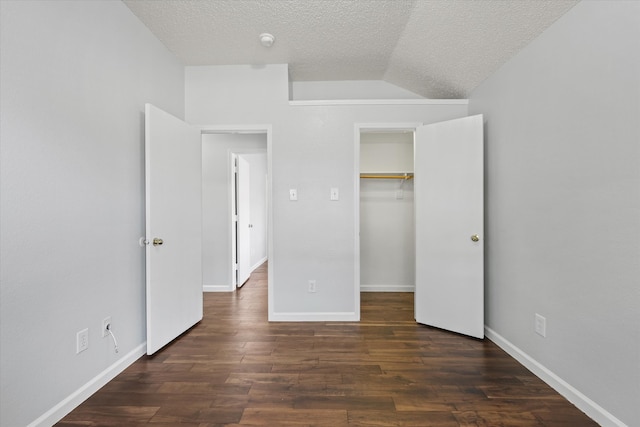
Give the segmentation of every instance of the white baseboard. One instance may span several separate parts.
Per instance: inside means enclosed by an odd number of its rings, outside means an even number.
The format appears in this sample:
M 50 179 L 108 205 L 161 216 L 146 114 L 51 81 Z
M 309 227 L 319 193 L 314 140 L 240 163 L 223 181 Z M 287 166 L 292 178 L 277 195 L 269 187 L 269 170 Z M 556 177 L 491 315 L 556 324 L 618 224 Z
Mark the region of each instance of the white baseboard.
M 347 322 L 355 321 L 359 321 L 359 314 L 354 312 L 328 312 L 326 313 L 320 312 L 314 313 L 269 313 L 269 322 L 312 322 L 333 321 L 340 322 L 349 321 Z
M 266 256 L 260 260 L 255 264 L 251 267 L 251 272 L 252 272 L 259 267 L 265 262 L 266 262 L 268 258 Z
M 203 285 L 203 292 L 233 292 L 235 287 L 226 286 L 222 285 Z
M 485 333 L 486 337 L 497 345 L 523 365 L 587 415 L 604 427 L 629 427 L 614 416 L 547 368 L 493 330 L 485 325 Z
M 360 292 L 414 292 L 416 286 L 412 285 L 384 284 L 360 284 Z
M 28 425 L 27 427 L 51 426 L 59 421 L 106 384 L 114 378 L 146 353 L 146 342 L 137 347 L 110 366 L 59 403 Z

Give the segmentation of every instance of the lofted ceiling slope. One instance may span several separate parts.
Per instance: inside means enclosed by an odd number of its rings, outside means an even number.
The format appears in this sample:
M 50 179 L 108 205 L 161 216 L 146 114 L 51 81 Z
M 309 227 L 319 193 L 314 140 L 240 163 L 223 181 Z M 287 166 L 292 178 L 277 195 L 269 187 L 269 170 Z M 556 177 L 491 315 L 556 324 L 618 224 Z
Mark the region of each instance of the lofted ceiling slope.
M 578 2 L 578 0 L 123 0 L 135 15 L 186 65 L 288 64 L 291 81 L 360 80 L 383 80 L 427 98 L 466 98 L 475 87 Z M 272 48 L 264 48 L 257 37 L 264 32 L 272 33 L 277 38 Z

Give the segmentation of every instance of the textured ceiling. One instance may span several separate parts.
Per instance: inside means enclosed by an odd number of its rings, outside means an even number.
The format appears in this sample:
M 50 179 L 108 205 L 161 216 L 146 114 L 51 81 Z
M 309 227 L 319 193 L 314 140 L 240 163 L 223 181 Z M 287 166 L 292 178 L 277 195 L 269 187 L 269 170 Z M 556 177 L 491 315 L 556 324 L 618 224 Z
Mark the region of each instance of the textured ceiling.
M 327 80 L 384 80 L 428 98 L 465 98 L 477 85 L 574 5 L 577 0 L 122 0 L 133 12 L 185 65 L 216 65 L 288 63 L 292 81 Z M 271 49 L 261 46 L 257 36 L 264 32 L 272 33 L 277 39 Z

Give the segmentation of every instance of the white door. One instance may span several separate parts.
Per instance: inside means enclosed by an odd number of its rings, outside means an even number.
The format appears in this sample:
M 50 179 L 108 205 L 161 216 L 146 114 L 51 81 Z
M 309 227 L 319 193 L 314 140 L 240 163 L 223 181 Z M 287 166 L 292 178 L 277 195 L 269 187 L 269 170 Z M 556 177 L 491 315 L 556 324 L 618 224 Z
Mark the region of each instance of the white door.
M 484 270 L 483 225 L 483 116 L 478 115 L 419 127 L 416 131 L 415 150 L 415 180 L 414 184 L 416 235 L 416 271 L 415 314 L 416 322 L 479 338 L 484 338 Z
M 146 200 L 146 289 L 147 354 L 154 353 L 202 319 L 203 312 L 202 261 L 201 186 L 202 182 L 201 139 L 200 132 L 179 119 L 147 103 L 145 109 L 145 178 Z
M 250 164 L 246 159 L 239 155 L 238 157 L 237 188 L 237 207 L 238 211 L 237 236 L 237 251 L 238 275 L 237 286 L 240 287 L 249 279 L 251 271 L 250 248 L 251 239 L 250 206 L 250 193 L 251 189 L 250 182 Z

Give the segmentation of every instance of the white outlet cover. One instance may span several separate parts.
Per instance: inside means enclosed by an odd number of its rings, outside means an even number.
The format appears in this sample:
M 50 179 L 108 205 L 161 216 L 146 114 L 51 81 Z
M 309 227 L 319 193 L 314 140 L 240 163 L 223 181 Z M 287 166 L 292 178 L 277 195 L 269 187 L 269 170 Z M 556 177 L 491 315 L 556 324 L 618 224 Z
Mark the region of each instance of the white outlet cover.
M 88 338 L 89 340 L 88 328 L 86 328 L 76 333 L 78 334 L 77 335 L 77 340 L 76 345 L 77 343 L 76 353 L 78 354 L 83 351 L 87 350 L 89 345 Z
M 289 197 L 290 201 L 296 201 L 298 200 L 298 196 L 297 189 L 290 189 L 289 192 Z
M 108 332 L 106 328 L 106 326 L 112 322 L 111 320 L 111 316 L 107 316 L 109 317 L 104 318 L 102 324 L 102 337 L 106 337 L 108 336 Z

